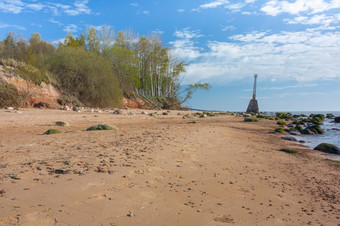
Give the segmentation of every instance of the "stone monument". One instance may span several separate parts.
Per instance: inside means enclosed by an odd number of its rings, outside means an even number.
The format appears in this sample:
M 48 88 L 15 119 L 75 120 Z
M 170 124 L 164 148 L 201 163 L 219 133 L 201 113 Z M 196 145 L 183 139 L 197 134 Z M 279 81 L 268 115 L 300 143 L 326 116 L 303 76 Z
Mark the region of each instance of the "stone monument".
M 255 74 L 254 76 L 254 80 L 253 95 L 251 100 L 250 101 L 246 112 L 249 113 L 255 113 L 259 112 L 258 103 L 256 99 L 256 88 L 257 76 L 259 75 Z

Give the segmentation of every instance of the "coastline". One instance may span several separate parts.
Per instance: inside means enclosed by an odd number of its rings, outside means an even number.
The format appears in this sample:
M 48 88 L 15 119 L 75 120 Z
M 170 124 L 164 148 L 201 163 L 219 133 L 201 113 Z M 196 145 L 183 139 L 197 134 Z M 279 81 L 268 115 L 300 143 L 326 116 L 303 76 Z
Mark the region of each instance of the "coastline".
M 0 154 L 1 158 L 0 187 L 3 191 L 0 198 L 0 224 L 41 225 L 90 225 L 97 224 L 111 225 L 219 225 L 223 224 L 246 225 L 298 225 L 313 224 L 333 225 L 340 220 L 340 169 L 339 163 L 324 159 L 319 152 L 307 149 L 301 144 L 281 139 L 282 134 L 270 134 L 277 126 L 275 121 L 262 119 L 256 123 L 243 123 L 243 117 L 221 116 L 202 118 L 181 118 L 189 112 L 172 111 L 166 115 L 149 116 L 141 114 L 141 110 L 128 110 L 136 115 L 115 115 L 110 112 L 65 112 L 58 110 L 46 110 L 24 109 L 19 113 L 0 111 Z M 119 129 L 110 131 L 85 131 L 88 127 L 102 123 L 118 126 Z M 64 133 L 53 135 L 41 135 L 50 128 L 59 128 Z M 289 154 L 278 151 L 282 148 L 295 148 L 299 154 Z M 57 127 L 53 124 L 57 121 L 64 121 L 71 124 L 66 127 Z M 57 174 L 56 169 L 67 169 L 67 174 Z

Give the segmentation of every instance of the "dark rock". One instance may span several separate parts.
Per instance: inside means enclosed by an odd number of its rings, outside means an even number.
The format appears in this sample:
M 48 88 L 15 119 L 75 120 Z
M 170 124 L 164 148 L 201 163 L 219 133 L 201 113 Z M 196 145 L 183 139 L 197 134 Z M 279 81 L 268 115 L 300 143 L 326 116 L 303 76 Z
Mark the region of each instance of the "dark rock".
M 67 174 L 67 170 L 61 169 L 57 169 L 53 171 L 55 172 L 53 173 L 58 174 Z
M 319 144 L 316 148 L 315 146 L 314 150 L 317 150 L 323 152 L 333 154 L 339 154 L 340 156 L 340 149 L 336 146 L 332 144 L 324 143 Z
M 41 102 L 34 104 L 33 107 L 38 108 L 49 108 L 50 106 L 50 104 L 46 102 Z
M 314 135 L 315 133 L 308 129 L 305 129 L 301 131 L 302 134 L 309 135 Z
M 302 131 L 303 129 L 304 128 L 300 125 L 298 125 L 294 128 L 298 130 L 298 131 Z
M 284 137 L 281 137 L 281 139 L 286 140 L 292 141 L 296 141 L 298 140 L 294 137 L 288 136 Z
M 330 113 L 326 115 L 326 118 L 331 119 L 333 119 L 335 116 L 331 113 Z
M 340 129 L 338 128 L 332 128 L 332 130 L 339 131 L 340 131 Z
M 316 134 L 324 134 L 324 130 L 319 126 L 317 125 L 313 125 L 309 127 L 308 128 L 308 129 Z
M 340 123 L 340 117 L 335 117 L 334 120 L 335 123 Z
M 290 131 L 288 132 L 292 135 L 299 136 L 302 134 L 300 132 L 296 131 Z
M 305 129 L 300 132 L 303 134 L 309 135 L 318 134 L 324 134 L 324 130 L 318 125 L 311 125 L 309 126 Z

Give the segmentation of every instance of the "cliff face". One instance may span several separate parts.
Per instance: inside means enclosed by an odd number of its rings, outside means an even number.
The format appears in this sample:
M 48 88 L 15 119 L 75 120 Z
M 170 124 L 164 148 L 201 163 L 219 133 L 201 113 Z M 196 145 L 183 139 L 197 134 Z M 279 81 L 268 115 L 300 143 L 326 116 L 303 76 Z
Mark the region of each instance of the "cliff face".
M 23 96 L 25 100 L 24 99 L 23 107 L 31 107 L 44 105 L 51 108 L 57 108 L 60 106 L 57 101 L 62 95 L 60 91 L 51 84 L 47 84 L 42 82 L 39 86 L 27 80 L 22 79 L 19 75 L 15 73 L 15 68 L 0 65 L 0 85 L 11 84 L 15 86 L 19 94 Z
M 22 78 L 17 72 L 17 69 L 11 66 L 4 66 L 0 65 L 0 86 L 3 86 L 7 84 L 13 85 L 17 90 L 19 95 L 24 99 L 19 107 L 38 107 L 55 108 L 59 108 L 62 106 L 58 103 L 58 99 L 62 99 L 63 95 L 61 90 L 59 90 L 51 84 L 47 84 L 43 82 L 39 85 Z M 120 107 L 139 108 L 151 108 L 142 98 L 138 97 L 134 97 L 126 98 L 124 96 Z M 74 106 L 71 103 L 70 106 Z

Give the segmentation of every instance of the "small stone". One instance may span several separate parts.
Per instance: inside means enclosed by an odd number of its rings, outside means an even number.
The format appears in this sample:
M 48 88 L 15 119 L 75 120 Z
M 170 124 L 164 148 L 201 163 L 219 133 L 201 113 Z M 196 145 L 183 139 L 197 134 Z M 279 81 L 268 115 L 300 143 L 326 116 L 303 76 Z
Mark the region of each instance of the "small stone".
M 286 140 L 292 141 L 296 141 L 298 140 L 294 137 L 288 136 L 284 137 L 281 137 L 281 139 Z
M 66 174 L 67 172 L 67 170 L 61 169 L 57 169 L 53 171 L 55 174 Z
M 135 216 L 133 212 L 130 212 L 126 215 L 129 217 L 134 217 Z

